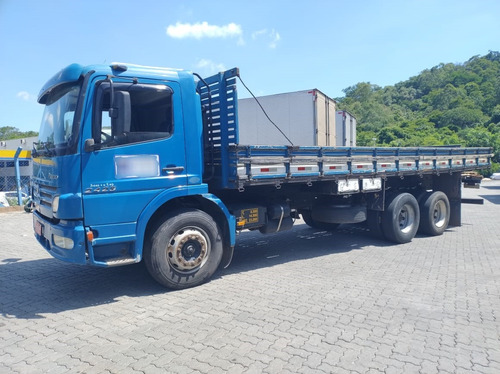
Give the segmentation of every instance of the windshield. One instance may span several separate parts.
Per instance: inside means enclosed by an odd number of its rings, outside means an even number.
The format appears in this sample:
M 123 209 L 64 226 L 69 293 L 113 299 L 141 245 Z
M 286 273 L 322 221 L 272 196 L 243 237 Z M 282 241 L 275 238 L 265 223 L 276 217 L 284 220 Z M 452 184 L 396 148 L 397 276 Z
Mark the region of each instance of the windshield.
M 66 86 L 52 92 L 48 98 L 46 104 L 42 119 L 39 135 L 39 141 L 36 147 L 37 153 L 49 155 L 61 154 L 65 154 L 68 146 L 75 142 L 77 134 L 73 134 L 73 122 L 78 98 L 81 86 L 78 82 L 73 85 Z

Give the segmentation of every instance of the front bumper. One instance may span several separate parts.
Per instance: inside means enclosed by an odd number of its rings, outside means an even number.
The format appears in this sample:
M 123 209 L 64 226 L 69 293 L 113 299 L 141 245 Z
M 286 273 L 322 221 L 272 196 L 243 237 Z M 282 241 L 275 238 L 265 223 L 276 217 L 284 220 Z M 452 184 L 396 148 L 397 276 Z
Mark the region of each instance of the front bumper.
M 86 249 L 86 239 L 84 226 L 82 221 L 60 221 L 56 225 L 45 219 L 36 212 L 33 212 L 33 226 L 36 238 L 41 245 L 55 258 L 68 262 L 80 264 L 86 264 L 88 261 L 88 255 Z M 73 248 L 67 249 L 57 246 L 54 241 L 54 235 L 71 239 L 73 242 Z

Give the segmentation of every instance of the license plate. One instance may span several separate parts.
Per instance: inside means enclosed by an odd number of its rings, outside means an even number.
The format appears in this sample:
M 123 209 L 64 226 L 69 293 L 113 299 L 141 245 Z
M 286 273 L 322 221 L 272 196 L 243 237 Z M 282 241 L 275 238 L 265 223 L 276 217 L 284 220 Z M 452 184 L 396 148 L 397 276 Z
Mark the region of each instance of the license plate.
M 342 193 L 355 192 L 359 192 L 359 182 L 357 179 L 345 180 L 342 179 L 338 181 L 338 192 Z
M 39 221 L 35 221 L 34 228 L 36 234 L 40 236 L 43 236 L 43 226 Z
M 366 191 L 372 191 L 381 190 L 382 186 L 381 178 L 367 178 L 369 179 L 364 179 L 362 180 L 363 190 Z

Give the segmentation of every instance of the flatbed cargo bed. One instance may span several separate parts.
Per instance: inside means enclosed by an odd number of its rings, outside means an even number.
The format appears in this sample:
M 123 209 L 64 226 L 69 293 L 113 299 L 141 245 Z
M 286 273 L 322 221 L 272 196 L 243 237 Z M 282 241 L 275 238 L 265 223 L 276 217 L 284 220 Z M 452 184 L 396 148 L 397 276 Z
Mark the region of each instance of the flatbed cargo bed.
M 490 166 L 491 148 L 423 147 L 386 148 L 378 147 L 308 147 L 233 145 L 229 147 L 229 176 L 226 184 L 228 188 L 241 188 L 249 185 L 287 183 L 307 181 L 335 180 L 341 178 L 365 178 L 462 172 Z
M 240 145 L 238 131 L 238 105 L 236 83 L 239 71 L 235 68 L 198 82 L 198 89 L 201 96 L 204 115 L 205 160 L 205 171 L 204 178 L 213 189 L 241 189 L 247 186 L 301 182 L 311 182 L 328 180 L 349 179 L 385 178 L 395 176 L 454 173 L 487 168 L 491 165 L 492 149 L 479 147 L 468 148 L 439 146 L 435 147 L 336 147 Z

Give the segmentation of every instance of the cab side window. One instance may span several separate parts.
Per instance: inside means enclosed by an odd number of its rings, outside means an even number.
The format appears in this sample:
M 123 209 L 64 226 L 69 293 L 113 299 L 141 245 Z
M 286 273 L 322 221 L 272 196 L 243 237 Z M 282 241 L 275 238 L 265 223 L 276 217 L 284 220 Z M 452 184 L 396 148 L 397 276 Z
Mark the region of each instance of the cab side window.
M 165 85 L 160 85 L 129 83 L 112 83 L 104 81 L 96 87 L 96 92 L 93 119 L 93 137 L 95 144 L 100 144 L 100 148 L 113 147 L 127 144 L 145 142 L 170 137 L 174 131 L 172 89 Z

